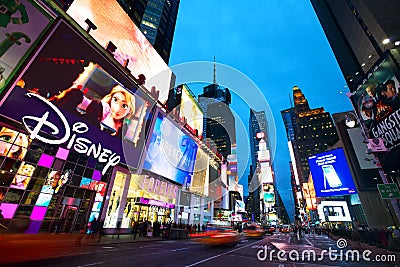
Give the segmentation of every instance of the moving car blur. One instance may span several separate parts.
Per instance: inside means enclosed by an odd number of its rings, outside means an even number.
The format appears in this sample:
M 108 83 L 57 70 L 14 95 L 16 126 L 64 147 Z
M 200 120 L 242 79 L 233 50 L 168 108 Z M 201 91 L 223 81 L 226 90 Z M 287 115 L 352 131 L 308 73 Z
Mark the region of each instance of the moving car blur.
M 246 237 L 255 238 L 262 238 L 265 234 L 265 230 L 260 226 L 256 224 L 252 224 L 248 226 L 243 230 L 244 234 Z
M 208 224 L 205 230 L 205 232 L 200 235 L 194 236 L 192 237 L 197 237 L 194 240 L 198 242 L 203 244 L 215 246 L 222 245 L 230 245 L 234 246 L 240 242 L 241 236 L 239 232 L 232 227 L 229 226 L 217 225 Z
M 283 225 L 279 228 L 279 232 L 284 233 L 290 233 L 292 230 L 290 225 Z
M 273 235 L 276 229 L 277 228 L 273 225 L 266 225 L 262 228 L 264 228 L 266 234 Z

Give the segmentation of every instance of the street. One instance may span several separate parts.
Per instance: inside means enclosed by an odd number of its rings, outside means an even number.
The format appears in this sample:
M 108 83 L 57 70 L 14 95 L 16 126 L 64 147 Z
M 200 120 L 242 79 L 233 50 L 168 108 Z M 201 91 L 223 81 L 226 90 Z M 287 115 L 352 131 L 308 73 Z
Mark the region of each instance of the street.
M 271 236 L 266 236 L 262 239 L 251 239 L 243 237 L 237 246 L 222 246 L 214 247 L 201 244 L 194 239 L 176 240 L 148 240 L 148 242 L 134 242 L 130 239 L 113 239 L 111 243 L 88 244 L 80 246 L 71 246 L 66 249 L 62 248 L 56 249 L 54 245 L 47 253 L 52 253 L 40 260 L 24 261 L 8 264 L 7 266 L 82 266 L 181 266 L 283 266 L 389 266 L 395 266 L 396 262 L 382 263 L 351 260 L 345 261 L 337 257 L 333 261 L 326 253 L 323 258 L 319 257 L 323 249 L 337 249 L 335 241 L 323 235 L 309 235 L 303 236 L 300 242 L 291 234 L 276 233 Z M 314 251 L 317 256 L 314 260 L 306 258 L 295 258 L 296 254 L 289 251 L 297 251 L 301 257 L 303 250 Z M 282 258 L 283 254 L 279 254 L 278 251 L 285 251 L 287 261 L 280 261 L 278 257 Z M 369 258 L 374 258 L 375 252 Z M 336 251 L 336 256 L 340 255 Z

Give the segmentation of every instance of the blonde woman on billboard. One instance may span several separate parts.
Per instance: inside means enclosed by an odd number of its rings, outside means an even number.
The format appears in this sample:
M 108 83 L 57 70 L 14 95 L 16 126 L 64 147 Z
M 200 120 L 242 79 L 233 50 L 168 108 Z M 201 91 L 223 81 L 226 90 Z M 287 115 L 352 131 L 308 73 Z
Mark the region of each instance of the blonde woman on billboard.
M 29 143 L 29 139 L 27 135 L 18 132 L 5 127 L 3 127 L 0 131 L 0 156 L 6 156 L 19 159 L 21 160 L 25 157 Z
M 25 163 L 23 164 L 22 164 L 14 178 L 12 183 L 9 188 L 13 188 L 25 190 L 26 189 L 30 179 L 33 174 L 35 167 L 34 166 L 30 164 Z
M 106 129 L 110 130 L 112 135 L 116 136 L 121 134 L 122 127 L 125 119 L 130 119 L 135 110 L 135 105 L 133 96 L 129 93 L 120 85 L 115 85 L 111 91 L 108 95 L 104 96 L 101 102 L 103 108 L 103 112 L 102 116 L 101 125 L 102 130 Z

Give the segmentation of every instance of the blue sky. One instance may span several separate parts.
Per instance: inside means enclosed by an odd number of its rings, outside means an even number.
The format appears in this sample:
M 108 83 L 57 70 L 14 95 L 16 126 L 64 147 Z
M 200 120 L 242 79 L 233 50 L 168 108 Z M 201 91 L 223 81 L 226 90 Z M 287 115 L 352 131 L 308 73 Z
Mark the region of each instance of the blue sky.
M 353 109 L 344 92 L 348 91 L 344 79 L 320 24 L 310 2 L 291 0 L 271 1 L 259 0 L 249 1 L 227 0 L 209 1 L 191 0 L 181 1 L 177 21 L 169 65 L 172 66 L 188 62 L 205 61 L 212 61 L 215 54 L 217 62 L 235 69 L 247 77 L 260 89 L 269 105 L 265 110 L 271 110 L 273 118 L 268 118 L 269 128 L 276 128 L 276 152 L 274 156 L 274 169 L 278 188 L 285 203 L 289 201 L 290 184 L 289 155 L 285 130 L 279 111 L 290 108 L 289 93 L 292 98 L 292 87 L 296 85 L 302 90 L 309 102 L 311 108 L 323 107 L 332 114 Z M 238 170 L 245 175 L 240 181 L 247 188 L 248 153 L 245 147 L 248 140 L 238 137 Z M 243 101 L 234 96 L 231 107 L 248 130 L 249 110 Z M 228 87 L 249 99 L 256 101 L 251 94 L 246 96 L 247 89 L 240 82 L 236 86 L 230 84 Z M 199 88 L 191 88 L 196 96 L 203 91 Z M 265 103 L 258 105 L 251 102 L 250 107 L 255 106 L 259 110 Z M 210 67 L 209 78 L 212 82 L 212 67 Z M 216 80 L 220 83 L 218 66 Z M 224 76 L 223 83 L 228 79 Z

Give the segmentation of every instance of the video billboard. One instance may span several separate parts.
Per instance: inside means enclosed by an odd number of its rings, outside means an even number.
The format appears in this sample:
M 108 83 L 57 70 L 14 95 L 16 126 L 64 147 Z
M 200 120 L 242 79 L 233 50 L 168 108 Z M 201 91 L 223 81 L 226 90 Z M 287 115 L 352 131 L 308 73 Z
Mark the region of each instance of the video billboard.
M 354 103 L 357 111 L 369 133 L 369 138 L 382 138 L 387 149 L 391 151 L 399 151 L 400 145 L 400 103 L 399 90 L 400 86 L 399 79 L 399 70 L 390 54 L 387 51 L 372 69 L 366 74 L 365 78 L 353 96 Z
M 152 133 L 149 137 L 143 169 L 150 171 L 176 182 L 180 184 L 190 184 L 195 164 L 197 150 L 198 148 L 196 142 L 187 135 L 176 125 L 166 117 L 165 113 L 159 109 L 156 116 Z
M 196 192 L 203 195 L 208 196 L 209 190 L 209 160 L 208 156 L 202 149 L 198 148 L 196 158 L 193 175 L 190 187 L 190 191 L 192 192 Z
M 4 89 L 14 75 L 18 66 L 25 60 L 29 53 L 35 46 L 51 23 L 52 19 L 36 2 L 28 0 L 22 0 L 20 1 L 1 1 L 0 14 L 0 36 L 1 40 L 0 51 L 0 92 Z
M 127 14 L 121 7 L 117 1 L 95 0 L 74 0 L 67 12 L 83 29 L 87 29 L 86 19 L 90 19 L 98 28 L 89 33 L 98 43 L 105 48 L 110 40 L 117 48 L 113 54 L 117 61 L 124 65 L 127 59 L 129 61 L 127 67 L 135 77 L 143 73 L 147 79 L 144 85 L 150 92 L 153 85 L 160 93 L 159 98 L 160 102 L 165 103 L 168 97 L 169 89 L 174 87 L 169 85 L 171 82 L 172 72 L 157 52 Z
M 322 197 L 351 194 L 355 194 L 356 190 L 344 152 L 342 148 L 339 148 L 332 150 L 309 157 L 308 160 L 309 165 L 314 184 L 315 192 L 317 197 Z
M 320 219 L 322 222 L 326 221 L 333 222 L 350 222 L 352 221 L 348 206 L 346 201 L 321 201 L 321 204 L 318 205 L 318 215 Z
M 30 138 L 50 144 L 63 146 L 68 150 L 72 149 L 79 153 L 94 157 L 105 164 L 103 172 L 122 161 L 132 167 L 137 168 L 145 141 L 146 133 L 146 124 L 150 123 L 150 114 L 153 103 L 144 93 L 137 90 L 121 71 L 111 64 L 101 53 L 97 51 L 72 28 L 62 21 L 60 21 L 30 64 L 19 77 L 17 82 L 10 89 L 2 100 L 0 105 L 0 114 L 13 120 L 22 123 L 30 134 Z M 124 152 L 127 157 L 125 161 Z
M 189 89 L 185 83 L 182 88 L 182 93 L 180 106 L 179 111 L 179 117 L 181 118 L 185 118 L 187 123 L 193 130 L 197 130 L 197 136 L 202 136 L 203 134 L 203 113 L 199 105 L 192 94 L 191 94 Z

